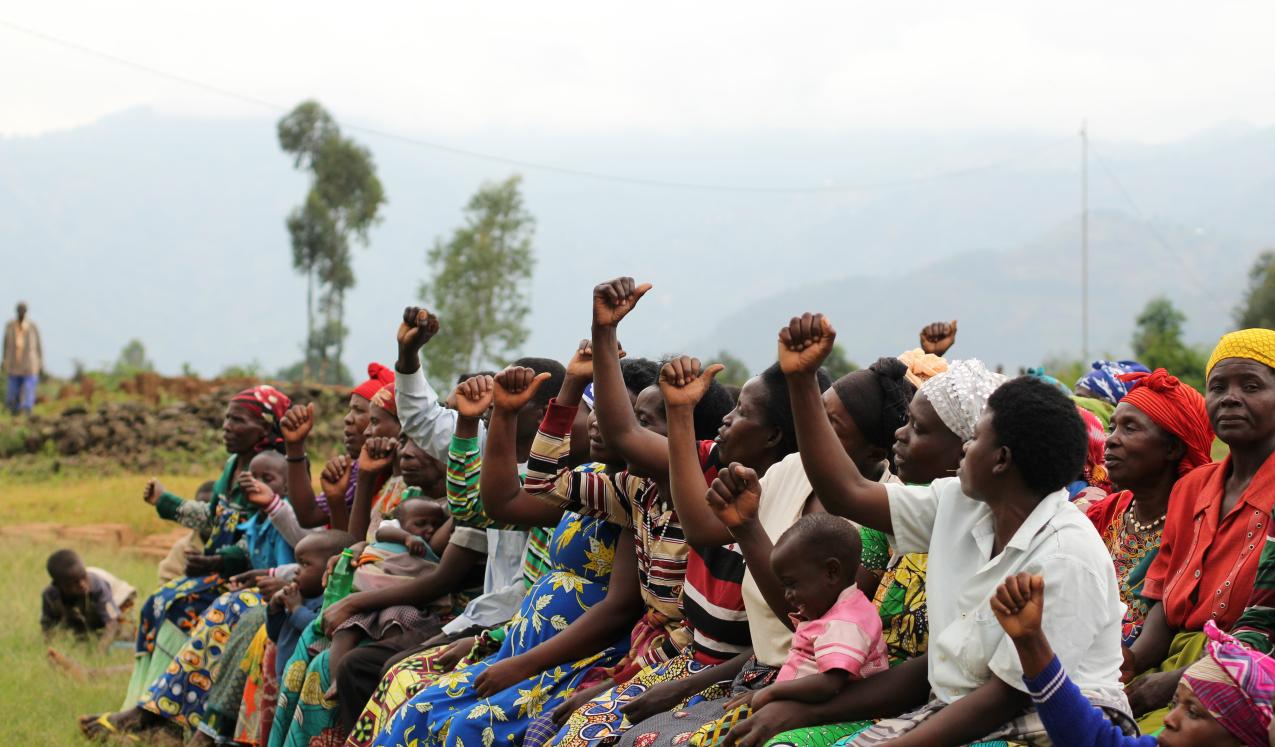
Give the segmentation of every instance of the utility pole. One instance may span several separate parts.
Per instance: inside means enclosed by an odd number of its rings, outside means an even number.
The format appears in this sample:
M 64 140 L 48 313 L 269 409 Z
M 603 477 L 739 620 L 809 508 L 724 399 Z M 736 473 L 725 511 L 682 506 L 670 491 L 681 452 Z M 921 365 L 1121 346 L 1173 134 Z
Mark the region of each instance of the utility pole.
M 1081 278 L 1082 300 L 1081 308 L 1082 316 L 1082 357 L 1086 365 L 1090 362 L 1089 351 L 1089 272 L 1088 199 L 1088 153 L 1087 120 L 1083 120 L 1080 132 L 1081 146 L 1081 173 L 1082 177 L 1081 192 L 1082 203 L 1081 222 Z

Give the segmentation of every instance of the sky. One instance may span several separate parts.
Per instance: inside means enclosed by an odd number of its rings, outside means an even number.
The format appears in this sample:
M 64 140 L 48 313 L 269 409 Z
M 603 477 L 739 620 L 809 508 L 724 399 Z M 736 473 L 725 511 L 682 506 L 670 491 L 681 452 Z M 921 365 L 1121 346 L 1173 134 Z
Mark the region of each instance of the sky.
M 627 130 L 667 134 L 784 131 L 1016 129 L 1041 133 L 1075 133 L 1082 119 L 1109 138 L 1160 143 L 1233 122 L 1260 125 L 1275 123 L 1275 55 L 1268 53 L 1275 8 L 1270 2 L 961 2 L 860 3 L 658 2 L 631 4 L 568 1 L 551 3 L 281 2 L 183 3 L 125 0 L 110 3 L 0 0 L 0 136 L 29 135 L 78 126 L 132 106 L 148 106 L 164 112 L 235 117 L 261 114 L 265 107 L 76 51 L 79 46 L 281 108 L 315 96 L 344 121 L 405 132 L 460 133 L 477 128 L 522 129 L 554 133 Z

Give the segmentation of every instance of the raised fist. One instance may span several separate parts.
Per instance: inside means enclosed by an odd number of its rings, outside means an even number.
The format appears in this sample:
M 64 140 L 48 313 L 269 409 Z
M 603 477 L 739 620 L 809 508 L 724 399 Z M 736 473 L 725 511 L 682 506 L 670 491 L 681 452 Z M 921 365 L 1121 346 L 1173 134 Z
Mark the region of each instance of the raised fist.
M 835 343 L 836 333 L 828 319 L 821 314 L 806 313 L 800 316 L 792 318 L 787 326 L 780 329 L 779 333 L 778 356 L 781 369 L 785 374 L 802 373 L 815 373 L 832 351 Z
M 954 344 L 957 331 L 957 319 L 950 322 L 934 322 L 921 329 L 919 336 L 921 349 L 926 353 L 941 356 Z
M 460 383 L 454 392 L 457 410 L 461 416 L 475 419 L 483 416 L 491 406 L 494 398 L 494 377 L 489 375 L 478 375 L 470 378 Z
M 621 277 L 594 287 L 593 300 L 593 324 L 601 326 L 616 326 L 635 307 L 637 303 L 652 287 L 648 282 L 637 286 L 632 277 Z
M 728 467 L 720 471 L 707 492 L 706 499 L 712 509 L 723 524 L 732 529 L 756 520 L 761 494 L 761 488 L 758 477 L 755 471 L 738 463 L 731 463 Z
M 711 386 L 716 375 L 726 368 L 720 364 L 711 364 L 707 369 L 701 370 L 701 364 L 697 358 L 681 356 L 671 360 L 661 368 L 658 382 L 667 407 L 695 407 Z
M 518 412 L 525 407 L 537 390 L 551 375 L 547 372 L 536 374 L 531 368 L 512 366 L 497 373 L 494 379 L 494 405 L 502 410 Z
M 290 444 L 303 443 L 308 436 L 313 426 L 315 411 L 314 403 L 304 405 L 296 405 L 288 409 L 280 422 L 280 428 L 285 442 Z

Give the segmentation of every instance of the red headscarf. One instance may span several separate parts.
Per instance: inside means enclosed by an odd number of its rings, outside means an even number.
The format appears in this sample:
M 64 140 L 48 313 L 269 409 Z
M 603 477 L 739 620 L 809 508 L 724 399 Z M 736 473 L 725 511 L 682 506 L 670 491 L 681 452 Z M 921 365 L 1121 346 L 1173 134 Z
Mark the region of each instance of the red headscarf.
M 276 447 L 282 444 L 282 436 L 279 423 L 291 404 L 291 399 L 270 385 L 259 385 L 240 392 L 231 399 L 231 403 L 241 405 L 261 418 L 269 433 L 257 446 L 258 451 Z
M 353 389 L 353 393 L 358 395 L 370 401 L 376 393 L 386 385 L 391 384 L 395 381 L 395 375 L 393 371 L 376 362 L 368 363 L 367 371 L 369 378 Z
M 395 394 L 395 384 L 392 382 L 387 384 L 377 391 L 371 399 L 371 404 L 384 410 L 397 419 L 397 414 Z
M 1089 485 L 1110 492 L 1111 486 L 1105 466 L 1105 452 L 1106 432 L 1101 420 L 1095 415 L 1077 404 L 1076 408 L 1086 426 L 1087 442 L 1087 454 L 1085 466 L 1085 477 Z
M 1133 373 L 1122 375 L 1120 380 L 1131 383 L 1130 391 L 1122 401 L 1131 404 L 1151 418 L 1157 425 L 1181 439 L 1187 448 L 1179 466 L 1179 474 L 1184 474 L 1194 468 L 1212 462 L 1211 449 L 1214 436 L 1207 413 L 1204 398 L 1198 391 L 1171 375 L 1162 367 L 1150 373 Z

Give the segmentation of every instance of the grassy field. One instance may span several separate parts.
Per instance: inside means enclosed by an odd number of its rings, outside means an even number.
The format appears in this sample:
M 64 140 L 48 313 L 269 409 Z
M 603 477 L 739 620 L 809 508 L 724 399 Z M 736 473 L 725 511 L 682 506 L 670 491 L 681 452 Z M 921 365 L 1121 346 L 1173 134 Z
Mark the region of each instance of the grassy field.
M 3 744 L 60 745 L 87 745 L 78 732 L 75 716 L 119 708 L 128 680 L 127 674 L 100 677 L 81 684 L 49 667 L 45 656 L 46 648 L 39 629 L 40 591 L 49 582 L 43 565 L 49 553 L 66 544 L 53 540 L 26 540 L 6 536 L 0 543 L 3 550 L 0 565 L 0 675 L 0 724 L 4 724 Z M 124 523 L 140 534 L 169 531 L 174 525 L 159 519 L 152 508 L 141 500 L 141 488 L 149 476 L 136 475 L 89 479 L 57 478 L 39 482 L 7 482 L 0 490 L 0 526 L 39 522 L 81 525 L 101 523 Z M 76 547 L 88 564 L 103 567 L 137 587 L 143 598 L 157 587 L 156 562 L 111 547 L 90 544 Z M 97 655 L 92 647 L 67 636 L 54 642 L 56 648 L 91 666 L 131 665 L 131 648 L 117 647 L 105 655 Z M 188 497 L 205 478 L 160 475 L 167 489 Z

